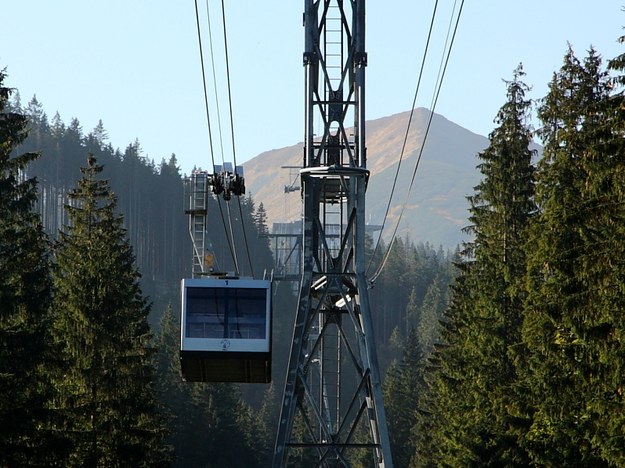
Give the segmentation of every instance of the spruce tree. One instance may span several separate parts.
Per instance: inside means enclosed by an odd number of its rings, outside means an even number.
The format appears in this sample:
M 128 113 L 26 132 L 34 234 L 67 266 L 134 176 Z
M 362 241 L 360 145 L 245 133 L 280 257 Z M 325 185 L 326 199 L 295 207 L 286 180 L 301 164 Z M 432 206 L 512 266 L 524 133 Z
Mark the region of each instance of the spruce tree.
M 601 266 L 602 273 L 598 278 L 602 283 L 601 306 L 606 312 L 603 318 L 609 317 L 609 328 L 605 325 L 598 327 L 603 329 L 603 337 L 599 343 L 598 358 L 605 366 L 606 371 L 601 381 L 599 390 L 602 398 L 594 400 L 595 424 L 595 432 L 594 439 L 603 459 L 613 466 L 625 466 L 625 397 L 623 389 L 625 382 L 625 374 L 620 363 L 625 362 L 625 349 L 620 338 L 625 328 L 623 313 L 625 309 L 625 245 L 623 241 L 625 234 L 625 141 L 622 137 L 625 131 L 625 52 L 608 62 L 608 69 L 617 76 L 608 83 L 611 89 L 607 102 L 609 118 L 605 120 L 603 127 L 604 135 L 597 150 L 602 156 L 602 169 L 594 174 L 593 186 L 607 188 L 608 192 L 601 200 L 597 200 L 597 208 L 602 207 L 594 212 L 593 232 L 601 232 L 601 237 L 590 239 L 593 244 L 602 246 L 600 260 L 589 262 L 594 266 Z M 625 44 L 625 35 L 618 38 L 621 44 Z
M 435 275 L 427 290 L 418 314 L 416 329 L 421 347 L 426 355 L 431 354 L 434 343 L 438 341 L 438 337 L 439 331 L 438 324 L 441 317 L 441 312 L 445 310 L 447 303 L 446 291 L 448 283 L 442 272 Z
M 48 465 L 54 462 L 54 440 L 46 430 L 48 417 L 46 402 L 50 387 L 45 371 L 46 359 L 48 355 L 47 337 L 50 288 L 48 245 L 38 214 L 34 210 L 37 199 L 37 181 L 25 175 L 29 164 L 39 156 L 35 152 L 12 156 L 13 151 L 27 136 L 27 119 L 23 115 L 6 111 L 11 90 L 3 85 L 5 74 L 0 70 L 0 466 Z
M 262 404 L 255 417 L 255 425 L 256 432 L 255 436 L 256 444 L 255 450 L 256 452 L 257 466 L 261 467 L 266 466 L 270 466 L 275 445 L 276 428 L 278 427 L 278 423 L 280 411 L 280 406 L 279 395 L 276 395 L 275 386 L 272 382 L 264 392 Z
M 270 233 L 267 225 L 267 214 L 263 203 L 261 202 L 253 216 L 255 225 L 259 236 L 266 236 Z
M 194 420 L 197 409 L 192 401 L 190 384 L 183 382 L 180 366 L 180 325 L 170 304 L 161 318 L 159 331 L 156 340 L 155 366 L 158 377 L 156 387 L 158 398 L 164 410 L 169 430 L 167 440 L 174 450 L 174 466 L 190 466 L 192 461 L 187 457 L 197 451 L 197 437 L 192 434 L 198 429 L 189 423 Z
M 87 167 L 81 168 L 82 177 L 70 194 L 70 204 L 66 208 L 70 222 L 60 233 L 60 238 L 55 248 L 55 266 L 53 272 L 53 281 L 55 289 L 53 335 L 60 348 L 60 363 L 55 383 L 56 389 L 55 405 L 64 417 L 57 429 L 65 433 L 71 448 L 66 464 L 72 466 L 145 466 L 168 465 L 167 449 L 163 444 L 164 430 L 153 393 L 154 374 L 151 360 L 150 331 L 147 320 L 149 306 L 140 289 L 138 272 L 134 264 L 134 255 L 127 239 L 122 217 L 116 213 L 116 198 L 109 188 L 107 181 L 99 178 L 103 167 L 90 155 Z
M 583 62 L 577 59 L 570 46 L 562 67 L 553 77 L 539 113 L 543 125 L 541 133 L 544 143 L 544 154 L 538 168 L 536 193 L 541 212 L 534 222 L 530 239 L 528 277 L 529 294 L 523 333 L 529 353 L 527 387 L 530 392 L 533 421 L 527 436 L 527 445 L 535 463 L 547 465 L 622 466 L 625 460 L 622 362 L 625 356 L 621 337 L 625 326 L 623 290 L 625 282 L 624 267 L 623 222 L 625 218 L 623 186 L 624 160 L 622 98 L 611 98 L 612 81 L 602 67 L 600 56 L 592 48 Z
M 483 162 L 478 166 L 484 178 L 469 198 L 472 241 L 466 244 L 453 292 L 452 302 L 441 332 L 444 347 L 438 346 L 433 358 L 436 369 L 430 377 L 429 395 L 425 396 L 422 406 L 428 421 L 420 420 L 415 430 L 431 432 L 417 451 L 417 466 L 426 460 L 455 466 L 478 465 L 525 465 L 528 459 L 519 441 L 524 421 L 520 416 L 515 396 L 518 378 L 515 362 L 515 349 L 521 341 L 521 330 L 525 260 L 523 250 L 525 227 L 534 209 L 533 196 L 531 136 L 527 123 L 530 101 L 524 96 L 528 88 L 522 81 L 523 72 L 521 66 L 515 70 L 513 80 L 507 83 L 507 100 L 494 121 L 499 125 L 489 136 L 490 146 L 478 156 Z
M 401 361 L 393 361 L 387 372 L 383 387 L 386 414 L 388 423 L 389 435 L 395 466 L 407 467 L 415 452 L 415 440 L 411 433 L 415 424 L 418 395 L 423 388 L 422 376 L 423 372 L 424 356 L 417 331 L 413 328 L 408 334 Z
M 255 462 L 256 456 L 250 445 L 250 425 L 252 420 L 251 409 L 243 400 L 238 386 L 230 383 L 196 383 L 191 385 L 192 400 L 195 410 L 195 417 L 190 421 L 195 442 L 192 454 L 187 454 L 187 466 L 207 466 L 241 468 L 256 466 Z

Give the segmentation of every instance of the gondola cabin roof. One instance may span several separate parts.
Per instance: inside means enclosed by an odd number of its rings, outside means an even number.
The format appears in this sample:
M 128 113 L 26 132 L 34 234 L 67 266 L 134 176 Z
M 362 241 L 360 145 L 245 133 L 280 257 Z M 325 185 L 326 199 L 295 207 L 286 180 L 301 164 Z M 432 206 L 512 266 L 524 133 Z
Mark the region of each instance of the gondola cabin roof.
M 203 278 L 199 279 L 183 279 L 181 285 L 182 300 L 181 323 L 181 366 L 184 379 L 188 381 L 217 382 L 269 382 L 271 378 L 271 282 L 267 280 L 220 278 Z

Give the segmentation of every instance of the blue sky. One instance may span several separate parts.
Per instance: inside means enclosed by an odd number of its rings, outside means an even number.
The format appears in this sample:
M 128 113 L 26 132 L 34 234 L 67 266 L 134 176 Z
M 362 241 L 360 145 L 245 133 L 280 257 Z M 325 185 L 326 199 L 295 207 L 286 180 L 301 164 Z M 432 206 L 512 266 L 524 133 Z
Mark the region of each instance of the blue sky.
M 194 166 L 210 168 L 210 153 L 193 1 L 149 0 L 33 0 L 3 1 L 0 33 L 0 65 L 9 74 L 4 84 L 19 89 L 23 105 L 35 94 L 51 119 L 57 111 L 67 125 L 73 116 L 79 119 L 86 134 L 102 120 L 112 146 L 123 149 L 138 138 L 146 156 L 158 162 L 175 152 L 184 173 Z M 497 0 L 465 0 L 464 9 L 436 112 L 478 134 L 487 135 L 493 128 L 493 118 L 505 100 L 504 80 L 510 78 L 515 67 L 522 61 L 533 99 L 544 96 L 553 72 L 559 69 L 569 41 L 580 58 L 592 44 L 606 60 L 625 51 L 617 42 L 625 22 L 621 4 L 612 0 L 526 0 L 522 3 Z M 303 128 L 303 0 L 225 0 L 226 8 L 236 159 L 239 164 L 266 151 L 302 142 Z M 367 3 L 367 119 L 372 119 L 410 110 L 434 0 L 372 0 Z M 438 20 L 417 106 L 429 108 L 453 1 L 440 0 Z M 232 160 L 223 54 L 215 53 L 224 159 Z M 213 0 L 209 4 L 215 50 L 223 50 L 220 3 Z M 215 103 L 210 102 L 216 158 L 221 159 Z M 203 39 L 210 92 L 213 88 L 208 36 Z M 207 30 L 206 2 L 199 0 L 201 26 Z

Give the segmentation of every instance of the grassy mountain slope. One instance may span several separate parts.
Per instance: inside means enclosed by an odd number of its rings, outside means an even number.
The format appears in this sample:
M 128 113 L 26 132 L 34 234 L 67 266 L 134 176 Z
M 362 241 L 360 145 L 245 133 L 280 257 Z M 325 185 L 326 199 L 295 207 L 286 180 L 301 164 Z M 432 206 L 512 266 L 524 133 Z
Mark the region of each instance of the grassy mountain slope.
M 402 236 L 408 235 L 416 242 L 422 241 L 452 249 L 465 238 L 460 229 L 467 224 L 467 207 L 466 196 L 471 194 L 479 179 L 476 155 L 488 145 L 487 138 L 474 134 L 435 113 L 398 232 Z M 301 199 L 299 191 L 285 193 L 284 187 L 293 183 L 297 170 L 280 167 L 285 166 L 301 166 L 304 146 L 300 143 L 289 147 L 265 152 L 244 164 L 248 192 L 252 193 L 257 204 L 262 202 L 267 212 L 269 226 L 274 222 L 294 221 L 301 216 Z M 367 222 L 373 224 L 382 224 L 398 164 L 410 113 L 406 112 L 366 122 L 367 166 L 371 172 L 367 196 Z M 406 199 L 412 176 L 421 148 L 430 113 L 427 109 L 418 108 L 414 114 L 383 236 L 389 238 Z

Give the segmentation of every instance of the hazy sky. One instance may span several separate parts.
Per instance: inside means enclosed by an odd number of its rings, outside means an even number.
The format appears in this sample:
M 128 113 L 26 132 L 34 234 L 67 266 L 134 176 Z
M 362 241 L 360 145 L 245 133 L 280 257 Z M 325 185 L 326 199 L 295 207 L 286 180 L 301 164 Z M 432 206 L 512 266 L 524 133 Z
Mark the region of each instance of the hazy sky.
M 198 45 L 194 4 L 193 0 L 0 0 L 0 68 L 6 68 L 5 85 L 19 89 L 24 106 L 35 93 L 51 120 L 57 111 L 67 125 L 73 116 L 79 119 L 86 135 L 101 119 L 113 146 L 122 150 L 138 138 L 146 156 L 158 162 L 175 152 L 184 173 L 195 165 L 210 169 L 210 155 Z M 466 0 L 457 36 L 436 112 L 478 134 L 487 135 L 493 128 L 493 118 L 505 100 L 505 80 L 521 61 L 527 74 L 525 81 L 533 87 L 530 98 L 544 97 L 550 77 L 561 65 L 569 41 L 580 59 L 592 44 L 606 60 L 625 51 L 617 42 L 625 23 L 621 2 L 613 0 L 529 0 L 518 2 L 497 0 Z M 236 156 L 239 164 L 265 151 L 302 142 L 303 128 L 303 0 L 225 0 L 227 25 Z M 434 0 L 370 0 L 367 4 L 367 50 L 368 54 L 366 116 L 372 119 L 410 110 Z M 437 26 L 417 106 L 429 108 L 453 1 L 440 0 Z M 215 62 L 225 160 L 232 160 L 224 59 L 222 53 L 216 53 Z M 214 50 L 223 50 L 220 1 L 209 2 Z M 205 0 L 198 0 L 210 94 L 213 89 Z M 221 160 L 216 108 L 210 103 L 216 159 Z

